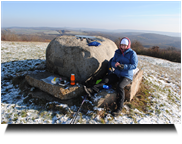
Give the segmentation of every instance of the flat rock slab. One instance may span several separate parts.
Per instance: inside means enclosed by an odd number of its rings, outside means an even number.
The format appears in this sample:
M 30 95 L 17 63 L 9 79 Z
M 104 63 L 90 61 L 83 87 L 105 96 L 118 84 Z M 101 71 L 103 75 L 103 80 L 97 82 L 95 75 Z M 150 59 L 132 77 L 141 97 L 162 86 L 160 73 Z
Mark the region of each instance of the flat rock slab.
M 106 90 L 104 89 L 102 90 L 96 94 L 94 100 L 93 98 L 94 103 L 96 106 L 101 108 L 106 107 L 111 107 L 115 105 L 116 98 L 117 92 L 116 94 L 116 90 L 112 89 Z M 126 101 L 130 102 L 136 94 L 140 87 L 140 84 L 142 80 L 143 70 L 140 70 L 134 75 L 132 83 L 128 85 L 124 88 L 125 92 L 125 101 Z
M 46 92 L 51 95 L 62 100 L 67 100 L 78 96 L 79 95 L 83 94 L 84 90 L 82 85 L 76 85 L 74 86 L 68 85 L 66 88 L 57 84 L 55 85 L 44 82 L 42 79 L 44 79 L 50 76 L 59 77 L 66 79 L 65 77 L 62 77 L 58 75 L 47 72 L 41 72 L 36 74 L 32 74 L 26 75 L 26 77 L 25 78 L 29 85 L 33 86 L 34 87 L 38 88 L 43 91 Z

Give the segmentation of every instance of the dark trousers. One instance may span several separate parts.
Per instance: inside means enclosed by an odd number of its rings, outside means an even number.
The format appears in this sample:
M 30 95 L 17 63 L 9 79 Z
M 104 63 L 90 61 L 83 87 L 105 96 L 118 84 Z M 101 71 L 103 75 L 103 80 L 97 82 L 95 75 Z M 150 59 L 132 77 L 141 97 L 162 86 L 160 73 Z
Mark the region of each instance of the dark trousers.
M 125 98 L 125 94 L 124 87 L 129 84 L 131 83 L 131 79 L 129 79 L 125 77 L 120 77 L 120 79 L 117 75 L 113 74 L 109 74 L 111 75 L 107 75 L 99 84 L 93 86 L 92 89 L 93 90 L 96 92 L 99 92 L 102 88 L 103 90 L 103 85 L 108 85 L 113 84 L 117 82 L 118 82 L 117 85 L 117 89 L 116 87 L 117 94 L 116 99 L 117 109 L 121 110 L 123 107 L 124 100 Z

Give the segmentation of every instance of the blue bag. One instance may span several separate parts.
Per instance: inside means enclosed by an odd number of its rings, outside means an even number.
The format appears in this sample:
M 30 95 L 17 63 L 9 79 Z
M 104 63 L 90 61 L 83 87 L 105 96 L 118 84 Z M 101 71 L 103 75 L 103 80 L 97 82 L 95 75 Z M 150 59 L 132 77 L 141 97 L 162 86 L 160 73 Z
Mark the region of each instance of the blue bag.
M 97 46 L 101 45 L 99 42 L 95 41 L 88 44 L 90 46 Z

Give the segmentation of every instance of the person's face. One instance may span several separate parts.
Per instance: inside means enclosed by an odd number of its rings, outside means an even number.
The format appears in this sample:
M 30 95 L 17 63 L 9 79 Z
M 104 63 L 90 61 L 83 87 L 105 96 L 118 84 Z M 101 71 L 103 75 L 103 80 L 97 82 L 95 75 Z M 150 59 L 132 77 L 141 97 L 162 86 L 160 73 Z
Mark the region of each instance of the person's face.
M 127 47 L 127 45 L 123 44 L 121 44 L 121 47 L 124 51 Z

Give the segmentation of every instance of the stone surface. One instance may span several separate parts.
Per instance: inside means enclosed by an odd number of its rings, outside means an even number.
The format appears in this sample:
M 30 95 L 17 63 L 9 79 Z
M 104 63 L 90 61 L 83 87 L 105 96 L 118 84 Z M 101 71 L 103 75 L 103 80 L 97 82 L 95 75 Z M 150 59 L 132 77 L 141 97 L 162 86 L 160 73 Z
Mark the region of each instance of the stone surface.
M 74 36 L 61 36 L 52 40 L 48 46 L 46 50 L 46 67 L 49 72 L 61 75 L 68 77 L 73 73 L 74 73 L 76 77 L 76 81 L 83 83 L 87 80 L 87 81 L 93 77 L 97 78 L 103 75 L 106 73 L 108 62 L 114 55 L 114 53 L 117 48 L 116 44 L 112 41 L 106 38 L 99 36 L 95 36 L 98 38 L 102 38 L 103 42 L 97 41 L 102 44 L 99 46 L 88 46 L 87 40 L 85 39 L 82 40 L 78 39 Z
M 54 74 L 47 72 L 39 72 L 41 73 L 33 74 L 26 75 L 25 80 L 26 78 L 26 80 L 29 84 L 30 85 L 34 87 L 38 88 L 43 91 L 46 92 L 51 95 L 62 100 L 65 100 L 73 98 L 79 96 L 77 95 L 82 95 L 84 91 L 82 85 L 76 86 L 76 85 L 74 86 L 68 85 L 68 87 L 66 88 L 62 86 L 58 85 L 53 85 L 45 82 L 40 79 L 44 79 L 50 76 L 60 77 L 59 75 Z M 66 79 L 66 77 L 62 77 L 64 79 Z
M 29 92 L 29 94 L 28 95 L 33 98 L 36 98 L 45 100 L 51 102 L 58 102 L 69 105 L 70 106 L 71 106 L 75 105 L 80 98 L 76 101 L 75 99 L 73 100 L 74 99 L 62 100 L 51 95 L 37 88 L 36 87 L 33 91 Z
M 112 89 L 110 90 L 103 90 L 105 89 L 101 90 L 101 91 L 97 93 L 96 98 L 97 96 L 97 100 L 95 100 L 95 105 L 98 107 L 110 107 L 114 106 L 114 104 L 116 100 L 116 91 Z M 132 83 L 126 86 L 125 89 L 125 101 L 126 101 L 130 102 L 133 98 L 139 89 L 141 81 L 142 81 L 143 70 L 140 70 L 134 75 Z
M 139 90 L 141 81 L 142 81 L 143 71 L 144 70 L 139 70 L 141 71 L 137 71 L 139 72 L 135 74 L 133 78 L 132 84 L 126 86 L 125 89 L 125 98 L 128 102 L 132 100 L 138 90 Z

